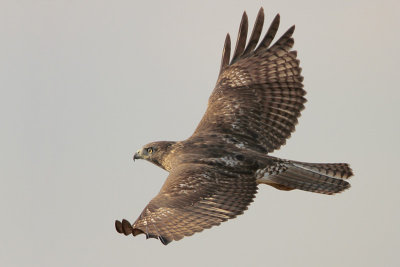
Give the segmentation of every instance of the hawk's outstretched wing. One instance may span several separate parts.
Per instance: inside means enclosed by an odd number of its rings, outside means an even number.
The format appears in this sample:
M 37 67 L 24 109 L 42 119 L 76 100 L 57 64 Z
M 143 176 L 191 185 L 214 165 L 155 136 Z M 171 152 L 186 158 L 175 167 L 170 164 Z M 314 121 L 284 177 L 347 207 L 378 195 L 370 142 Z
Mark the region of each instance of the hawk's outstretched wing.
M 303 80 L 296 51 L 290 51 L 294 43 L 292 36 L 294 29 L 294 25 L 277 41 L 271 47 L 270 45 L 277 31 L 279 24 L 279 14 L 275 17 L 264 38 L 256 48 L 260 37 L 264 20 L 264 13 L 261 7 L 256 20 L 255 25 L 246 48 L 248 21 L 246 13 L 243 14 L 238 37 L 234 54 L 230 64 L 230 38 L 228 33 L 226 39 L 222 57 L 220 74 L 215 88 L 209 99 L 208 108 L 197 128 L 194 135 L 212 132 L 224 135 L 227 141 L 245 147 L 250 147 L 261 152 L 271 152 L 284 144 L 294 130 L 295 126 L 306 101 L 302 83 Z
M 148 237 L 159 238 L 163 244 L 167 244 L 173 240 L 180 240 L 185 236 L 189 236 L 227 220 L 243 213 L 252 201 L 257 190 L 257 186 L 254 177 L 241 176 L 237 174 L 230 173 L 228 176 L 222 168 L 199 164 L 183 164 L 176 169 L 172 171 L 167 179 L 158 195 L 150 201 L 134 224 L 132 225 L 126 220 L 121 221 L 116 221 L 116 229 L 120 233 L 137 235 L 143 233 Z

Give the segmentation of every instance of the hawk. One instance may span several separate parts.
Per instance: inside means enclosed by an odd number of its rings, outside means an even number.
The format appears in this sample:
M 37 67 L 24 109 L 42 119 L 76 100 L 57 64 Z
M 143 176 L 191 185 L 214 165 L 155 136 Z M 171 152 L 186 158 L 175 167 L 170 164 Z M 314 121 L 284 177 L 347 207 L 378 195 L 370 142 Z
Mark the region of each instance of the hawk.
M 279 26 L 280 16 L 276 15 L 263 39 L 259 43 L 264 21 L 264 12 L 261 8 L 257 16 L 253 30 L 247 43 L 248 19 L 245 11 L 243 14 L 236 44 L 232 59 L 230 59 L 231 45 L 229 33 L 226 35 L 218 80 L 208 102 L 208 108 L 192 136 L 183 141 L 162 141 L 149 143 L 135 153 L 133 159 L 144 159 L 168 171 L 169 175 L 160 191 L 146 206 L 137 220 L 132 225 L 128 220 L 116 221 L 115 226 L 118 232 L 127 235 L 145 234 L 147 238 L 158 238 L 164 245 L 209 228 L 243 213 L 254 199 L 259 184 L 266 184 L 281 190 L 289 191 L 295 189 L 330 195 L 341 192 L 351 186 L 346 180 L 354 174 L 347 163 L 308 163 L 277 158 L 268 154 L 281 147 L 291 135 L 306 101 L 302 83 L 303 79 L 296 51 L 292 51 L 294 26 L 288 29 L 276 42 L 271 45 Z

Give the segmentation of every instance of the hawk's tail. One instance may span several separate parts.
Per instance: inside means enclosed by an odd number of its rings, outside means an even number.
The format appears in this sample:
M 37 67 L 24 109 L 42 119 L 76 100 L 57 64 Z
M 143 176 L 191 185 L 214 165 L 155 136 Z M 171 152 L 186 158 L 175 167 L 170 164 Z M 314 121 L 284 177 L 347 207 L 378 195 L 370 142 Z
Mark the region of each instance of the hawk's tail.
M 283 190 L 290 190 L 297 189 L 325 194 L 333 194 L 341 192 L 349 188 L 350 184 L 345 180 L 352 176 L 353 174 L 352 170 L 348 164 L 344 163 L 308 163 L 292 161 L 280 161 L 277 166 L 267 168 L 267 169 L 262 178 L 257 180 L 260 183 L 265 183 L 275 187 L 275 188 Z

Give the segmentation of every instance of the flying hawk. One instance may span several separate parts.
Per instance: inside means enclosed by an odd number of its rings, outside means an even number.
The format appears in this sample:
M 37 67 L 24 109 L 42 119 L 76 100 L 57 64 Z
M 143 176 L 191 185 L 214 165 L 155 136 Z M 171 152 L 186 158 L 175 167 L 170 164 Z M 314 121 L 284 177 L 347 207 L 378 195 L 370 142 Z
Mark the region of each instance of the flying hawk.
M 271 45 L 279 26 L 280 16 L 276 15 L 263 39 L 259 42 L 264 20 L 264 12 L 262 7 L 257 16 L 253 30 L 246 47 L 248 19 L 245 11 L 242 17 L 235 49 L 231 61 L 230 56 L 231 45 L 229 33 L 226 37 L 222 57 L 219 76 L 214 90 L 209 98 L 207 110 L 192 136 L 183 141 L 161 141 L 148 144 L 134 154 L 133 159 L 144 159 L 168 171 L 169 175 L 159 193 L 153 198 L 133 224 L 126 220 L 116 221 L 115 226 L 117 231 L 126 235 L 145 234 L 147 238 L 157 238 L 165 245 L 174 240 L 178 240 L 214 226 L 243 213 L 254 199 L 259 184 L 266 184 L 281 190 L 291 190 L 296 189 L 329 195 L 341 192 L 351 186 L 346 180 L 354 174 L 347 163 L 308 163 L 271 157 L 269 153 L 281 147 L 294 131 L 305 102 L 301 71 L 296 51 L 290 51 L 295 41 L 292 37 L 295 27 L 289 28 L 275 43 Z

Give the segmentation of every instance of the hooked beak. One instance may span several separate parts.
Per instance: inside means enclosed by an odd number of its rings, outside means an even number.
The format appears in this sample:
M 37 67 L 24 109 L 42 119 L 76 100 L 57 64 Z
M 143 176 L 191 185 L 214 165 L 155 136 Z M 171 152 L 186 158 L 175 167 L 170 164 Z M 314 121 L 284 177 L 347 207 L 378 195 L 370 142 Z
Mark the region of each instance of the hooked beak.
M 134 162 L 136 159 L 141 159 L 142 157 L 140 155 L 140 150 L 139 150 L 134 154 L 133 159 Z

